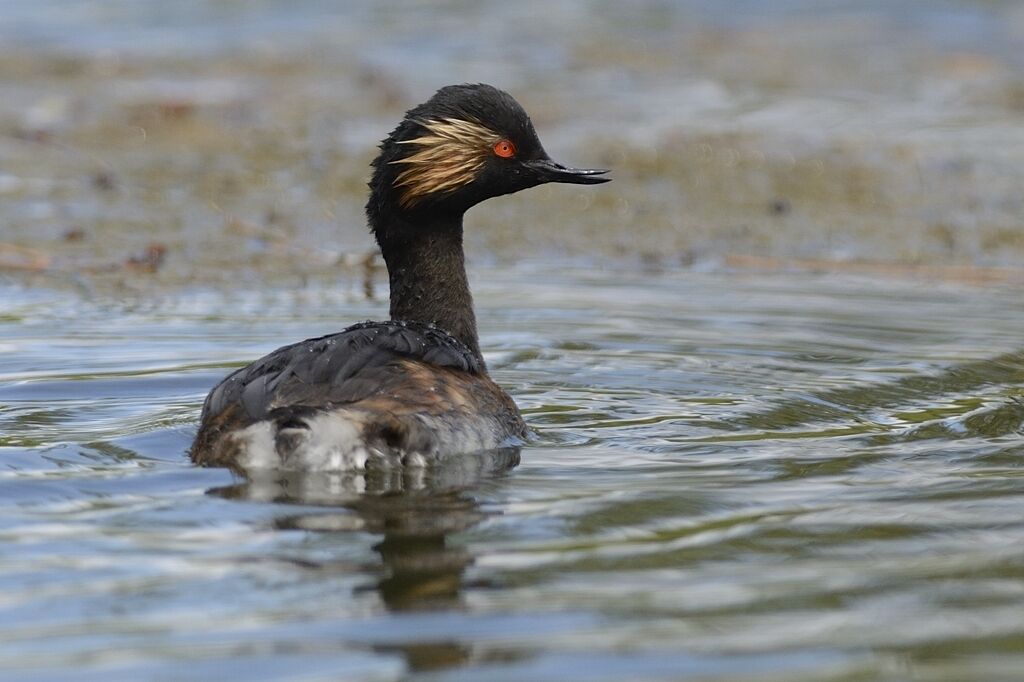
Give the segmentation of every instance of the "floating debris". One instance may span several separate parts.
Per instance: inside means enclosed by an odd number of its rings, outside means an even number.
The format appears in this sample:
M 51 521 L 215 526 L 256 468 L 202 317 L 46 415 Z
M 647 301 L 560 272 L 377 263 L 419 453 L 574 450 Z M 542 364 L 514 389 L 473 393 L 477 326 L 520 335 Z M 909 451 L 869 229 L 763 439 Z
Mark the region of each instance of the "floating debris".
M 0 243 L 0 270 L 36 272 L 48 269 L 51 264 L 51 256 L 37 249 L 8 243 Z
M 148 272 L 155 272 L 163 265 L 167 252 L 167 247 L 161 243 L 150 243 L 142 253 L 131 256 L 124 261 L 125 267 Z

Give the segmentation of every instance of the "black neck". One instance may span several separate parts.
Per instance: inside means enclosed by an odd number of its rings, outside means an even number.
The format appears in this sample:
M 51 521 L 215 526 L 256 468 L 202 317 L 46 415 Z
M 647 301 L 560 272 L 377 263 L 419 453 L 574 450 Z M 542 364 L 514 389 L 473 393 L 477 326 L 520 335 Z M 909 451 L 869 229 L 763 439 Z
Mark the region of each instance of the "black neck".
M 392 221 L 402 221 L 401 225 L 376 226 L 376 233 L 389 274 L 390 286 L 390 315 L 393 320 L 399 320 L 432 323 L 466 344 L 481 360 L 475 317 L 464 264 L 462 215 L 452 215 L 433 217 L 426 221 L 413 223 L 392 217 Z

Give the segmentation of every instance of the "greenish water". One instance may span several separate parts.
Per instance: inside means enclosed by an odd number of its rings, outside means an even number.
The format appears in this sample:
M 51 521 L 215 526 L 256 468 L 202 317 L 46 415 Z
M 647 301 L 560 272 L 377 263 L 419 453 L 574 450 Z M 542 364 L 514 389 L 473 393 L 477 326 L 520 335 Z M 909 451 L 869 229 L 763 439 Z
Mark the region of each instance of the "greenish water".
M 1010 0 L 646 0 L 628 3 L 540 0 L 518 2 L 7 0 L 0 19 L 0 680 L 540 680 L 1017 681 L 1024 677 L 1024 232 L 1024 5 Z M 237 480 L 225 471 L 192 468 L 185 456 L 205 393 L 230 370 L 278 346 L 386 313 L 381 271 L 366 267 L 365 180 L 377 140 L 440 85 L 491 81 L 522 101 L 552 156 L 571 165 L 612 167 L 615 182 L 598 188 L 545 187 L 488 202 L 467 216 L 467 243 L 487 364 L 524 410 L 537 438 L 522 450 L 460 460 L 424 474 Z
M 204 394 L 226 371 L 280 344 L 381 314 L 383 304 L 322 285 L 232 295 L 201 290 L 117 300 L 5 283 L 0 296 L 0 673 L 4 679 L 244 679 L 591 680 L 647 679 L 782 680 L 1017 680 L 1024 663 L 1024 403 L 1024 306 L 1017 290 L 816 275 L 573 270 L 539 265 L 473 270 L 485 351 L 496 378 L 512 392 L 537 434 L 512 471 L 503 471 L 514 452 L 453 464 L 426 475 L 240 481 L 224 471 L 193 468 L 185 456 Z

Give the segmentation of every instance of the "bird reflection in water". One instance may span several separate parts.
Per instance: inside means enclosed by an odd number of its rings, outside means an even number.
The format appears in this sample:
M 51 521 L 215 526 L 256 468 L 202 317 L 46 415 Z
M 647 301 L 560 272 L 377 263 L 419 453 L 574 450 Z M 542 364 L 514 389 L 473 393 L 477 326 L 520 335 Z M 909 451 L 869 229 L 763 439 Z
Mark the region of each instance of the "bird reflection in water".
M 247 479 L 234 485 L 209 491 L 225 498 L 317 506 L 318 510 L 284 515 L 274 521 L 275 528 L 320 533 L 367 532 L 383 536 L 374 547 L 382 562 L 371 570 L 380 575 L 375 584 L 366 588 L 376 590 L 385 608 L 392 613 L 461 609 L 466 568 L 474 562 L 474 556 L 464 547 L 450 545 L 449 536 L 471 528 L 487 517 L 472 493 L 473 489 L 508 472 L 520 462 L 519 448 L 505 448 L 473 456 L 460 455 L 426 469 L 373 470 L 360 473 L 335 474 L 269 471 L 249 474 Z M 402 653 L 410 671 L 438 669 L 467 663 L 470 653 L 466 645 L 451 641 L 423 641 L 414 643 L 382 644 L 375 649 Z M 297 563 L 319 569 L 330 568 L 304 559 Z M 353 570 L 349 563 L 341 570 Z

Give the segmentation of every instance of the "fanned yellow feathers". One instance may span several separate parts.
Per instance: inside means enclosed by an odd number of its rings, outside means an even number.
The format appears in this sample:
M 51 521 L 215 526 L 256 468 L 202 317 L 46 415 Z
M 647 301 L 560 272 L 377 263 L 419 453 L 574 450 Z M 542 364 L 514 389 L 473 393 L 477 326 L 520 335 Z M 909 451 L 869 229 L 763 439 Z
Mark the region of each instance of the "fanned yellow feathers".
M 392 162 L 404 166 L 397 175 L 395 185 L 400 191 L 400 203 L 403 208 L 410 208 L 427 195 L 450 192 L 472 181 L 483 166 L 493 144 L 499 140 L 500 136 L 485 126 L 475 122 L 458 119 L 447 118 L 419 121 L 427 133 L 411 140 L 400 140 L 399 144 L 415 145 L 419 148 L 410 155 Z

